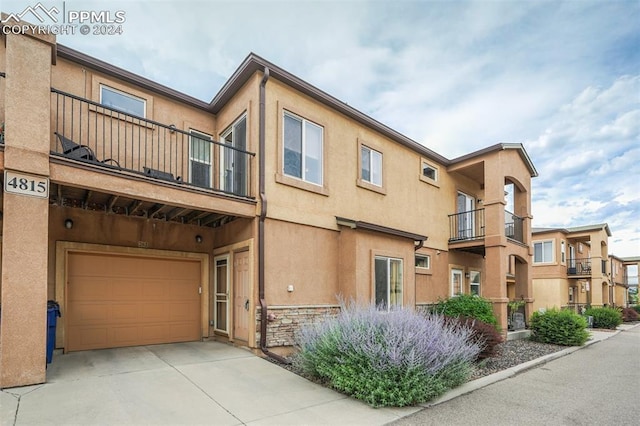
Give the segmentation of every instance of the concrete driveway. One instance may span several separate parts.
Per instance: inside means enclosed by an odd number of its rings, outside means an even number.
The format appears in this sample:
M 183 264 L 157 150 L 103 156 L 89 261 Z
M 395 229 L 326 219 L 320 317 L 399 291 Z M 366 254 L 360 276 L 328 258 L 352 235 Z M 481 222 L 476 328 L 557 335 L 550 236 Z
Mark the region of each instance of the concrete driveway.
M 420 407 L 374 409 L 363 403 L 308 381 L 246 350 L 222 343 L 212 341 L 78 352 L 63 355 L 56 353 L 47 371 L 47 384 L 2 390 L 0 394 L 0 425 L 56 424 L 60 425 L 199 424 L 231 425 L 342 424 L 381 425 L 418 411 Z

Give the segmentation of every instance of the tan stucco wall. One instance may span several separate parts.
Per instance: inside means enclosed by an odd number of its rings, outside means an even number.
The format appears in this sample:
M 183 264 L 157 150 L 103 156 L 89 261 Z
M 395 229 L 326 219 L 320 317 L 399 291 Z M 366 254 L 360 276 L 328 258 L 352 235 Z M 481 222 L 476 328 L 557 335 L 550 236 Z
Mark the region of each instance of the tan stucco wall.
M 536 311 L 540 309 L 560 308 L 568 303 L 568 282 L 564 279 L 533 279 L 533 293 L 535 300 L 533 303 L 533 310 Z M 578 288 L 576 294 L 581 290 Z

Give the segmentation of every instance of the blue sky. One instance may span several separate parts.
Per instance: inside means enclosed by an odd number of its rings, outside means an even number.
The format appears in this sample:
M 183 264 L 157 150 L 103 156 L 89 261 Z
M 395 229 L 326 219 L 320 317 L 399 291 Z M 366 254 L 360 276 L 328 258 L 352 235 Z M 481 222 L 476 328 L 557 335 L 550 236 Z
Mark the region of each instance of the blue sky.
M 541 175 L 533 180 L 533 225 L 542 227 L 553 226 L 568 227 L 607 222 L 611 227 L 610 253 L 623 257 L 640 254 L 640 1 L 392 1 L 157 1 L 99 2 L 67 0 L 65 10 L 123 10 L 126 14 L 122 35 L 75 35 L 58 37 L 61 43 L 209 102 L 238 65 L 252 51 L 446 157 L 453 158 L 499 142 L 522 142 Z M 2 11 L 17 12 L 37 2 L 2 1 Z M 63 1 L 41 1 L 45 7 L 62 6 Z

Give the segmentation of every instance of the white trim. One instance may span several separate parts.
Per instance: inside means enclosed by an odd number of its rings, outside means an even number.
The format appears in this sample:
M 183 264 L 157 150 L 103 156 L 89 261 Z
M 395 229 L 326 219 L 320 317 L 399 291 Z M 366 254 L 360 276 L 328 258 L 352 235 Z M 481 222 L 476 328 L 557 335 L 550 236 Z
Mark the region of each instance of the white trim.
M 555 239 L 546 239 L 544 240 L 536 240 L 532 241 L 533 251 L 533 264 L 536 265 L 551 264 L 555 263 Z M 545 261 L 544 258 L 544 243 L 548 243 L 551 242 L 551 260 Z M 535 261 L 535 248 L 536 244 L 542 244 L 543 251 L 542 252 L 542 257 L 541 261 Z
M 232 300 L 231 265 L 230 254 L 227 254 L 214 257 L 214 270 L 213 313 L 214 331 L 229 334 L 230 322 L 229 324 L 230 311 L 229 300 Z M 227 292 L 223 294 L 218 292 L 218 275 L 217 273 L 218 263 L 218 262 L 222 260 L 226 261 L 226 270 Z M 218 311 L 218 296 L 220 295 L 226 297 L 226 300 L 219 300 L 226 304 L 226 316 L 225 321 L 227 330 L 218 328 Z
M 318 186 L 323 188 L 324 180 L 324 169 L 325 165 L 324 152 L 324 127 L 307 119 L 284 109 L 282 119 L 282 126 L 283 130 L 282 135 L 282 169 L 281 171 L 284 176 Z M 287 174 L 285 170 L 286 166 L 285 155 L 286 142 L 284 138 L 286 137 L 285 118 L 287 115 L 293 119 L 301 121 L 302 136 L 301 134 L 301 176 L 299 177 Z M 320 149 L 320 182 L 314 182 L 306 178 L 306 156 L 305 154 L 307 150 L 306 145 L 306 125 L 307 123 L 318 128 L 321 132 Z
M 142 118 L 146 118 L 147 103 L 146 99 L 140 97 L 132 94 L 112 87 L 105 84 L 99 83 L 99 103 L 103 106 L 103 89 L 106 89 L 112 92 L 120 95 L 126 97 L 133 99 L 142 103 L 143 113 L 141 116 Z M 126 114 L 137 116 L 139 115 L 130 111 L 126 111 L 123 109 L 116 106 L 108 105 L 104 105 L 104 106 L 118 110 Z

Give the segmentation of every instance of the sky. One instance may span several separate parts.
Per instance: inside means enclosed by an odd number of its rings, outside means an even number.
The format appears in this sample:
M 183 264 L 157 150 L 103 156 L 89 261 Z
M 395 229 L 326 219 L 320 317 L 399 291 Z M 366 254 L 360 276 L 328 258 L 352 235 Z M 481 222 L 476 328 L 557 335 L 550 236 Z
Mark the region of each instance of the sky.
M 640 0 L 576 1 L 311 1 L 238 0 L 234 1 L 67 1 L 41 1 L 44 6 L 71 11 L 124 11 L 121 35 L 69 35 L 57 37 L 60 43 L 208 102 L 251 51 L 449 159 L 499 143 L 522 143 L 540 174 L 532 180 L 533 227 L 567 227 L 608 223 L 611 230 L 609 253 L 621 257 L 640 256 L 640 43 Z M 3 12 L 19 12 L 38 1 L 0 1 Z

